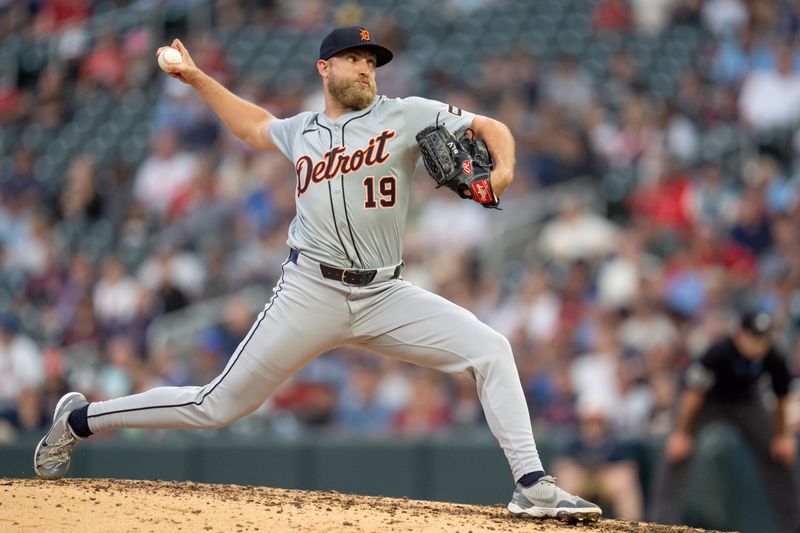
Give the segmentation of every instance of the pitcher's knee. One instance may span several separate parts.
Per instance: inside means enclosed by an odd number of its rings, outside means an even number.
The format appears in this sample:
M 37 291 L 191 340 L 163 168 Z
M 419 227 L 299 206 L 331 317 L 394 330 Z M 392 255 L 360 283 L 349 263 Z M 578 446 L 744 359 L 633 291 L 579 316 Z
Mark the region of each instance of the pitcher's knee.
M 206 425 L 204 426 L 208 429 L 220 429 L 226 427 L 235 421 L 237 417 L 228 416 L 227 413 L 210 413 L 206 420 Z
M 203 406 L 205 414 L 204 427 L 211 429 L 217 429 L 226 427 L 254 411 L 258 406 L 253 407 L 245 402 L 239 403 L 226 399 L 220 398 L 212 399 L 210 396 L 206 398 Z
M 491 334 L 487 336 L 487 345 L 488 349 L 487 352 L 492 354 L 496 357 L 501 358 L 509 358 L 513 359 L 513 356 L 511 344 L 505 336 L 491 329 Z
M 501 334 L 493 330 L 489 330 L 480 346 L 483 348 L 481 360 L 482 366 L 491 367 L 498 365 L 515 365 L 511 345 L 507 338 Z

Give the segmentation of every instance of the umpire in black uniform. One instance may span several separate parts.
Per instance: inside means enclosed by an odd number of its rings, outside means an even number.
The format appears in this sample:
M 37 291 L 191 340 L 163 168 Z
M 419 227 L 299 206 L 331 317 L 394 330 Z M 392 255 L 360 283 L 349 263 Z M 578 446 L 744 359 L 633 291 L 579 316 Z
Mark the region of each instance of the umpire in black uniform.
M 749 313 L 742 316 L 740 326 L 733 334 L 712 345 L 700 359 L 688 368 L 675 426 L 666 443 L 663 459 L 657 470 L 652 502 L 652 520 L 663 523 L 679 523 L 684 506 L 681 500 L 689 472 L 689 459 L 693 452 L 694 438 L 710 421 L 724 420 L 736 428 L 754 454 L 768 495 L 775 508 L 777 522 L 782 531 L 800 531 L 800 487 L 794 468 L 797 453 L 795 437 L 787 426 L 786 406 L 791 377 L 784 355 L 774 345 L 772 339 L 773 319 L 766 313 Z M 757 383 L 765 375 L 770 378 L 776 401 L 774 413 L 768 411 Z

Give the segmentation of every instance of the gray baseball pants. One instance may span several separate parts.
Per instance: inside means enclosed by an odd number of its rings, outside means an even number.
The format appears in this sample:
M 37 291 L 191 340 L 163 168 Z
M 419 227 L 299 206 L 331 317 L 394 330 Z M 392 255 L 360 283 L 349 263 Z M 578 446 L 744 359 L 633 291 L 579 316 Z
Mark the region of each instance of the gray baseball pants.
M 354 345 L 401 360 L 451 373 L 466 373 L 476 381 L 478 394 L 490 428 L 504 450 L 515 480 L 530 472 L 543 470 L 533 436 L 529 414 L 511 348 L 504 337 L 480 321 L 470 312 L 443 298 L 400 279 L 392 279 L 394 267 L 379 270 L 373 282 L 365 286 L 351 286 L 322 277 L 319 264 L 301 254 L 294 262 L 286 260 L 272 297 L 230 359 L 221 374 L 204 387 L 159 387 L 139 394 L 89 404 L 88 423 L 93 432 L 122 428 L 216 428 L 225 426 L 254 411 L 289 377 L 320 354 L 340 345 Z

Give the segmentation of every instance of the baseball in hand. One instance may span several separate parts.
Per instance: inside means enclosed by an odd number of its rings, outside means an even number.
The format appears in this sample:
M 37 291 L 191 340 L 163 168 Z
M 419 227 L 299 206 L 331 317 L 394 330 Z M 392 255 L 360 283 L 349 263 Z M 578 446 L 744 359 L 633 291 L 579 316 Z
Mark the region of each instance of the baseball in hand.
M 170 47 L 166 47 L 158 56 L 158 63 L 161 69 L 167 72 L 167 66 L 173 64 L 180 64 L 183 60 L 181 54 L 177 49 Z

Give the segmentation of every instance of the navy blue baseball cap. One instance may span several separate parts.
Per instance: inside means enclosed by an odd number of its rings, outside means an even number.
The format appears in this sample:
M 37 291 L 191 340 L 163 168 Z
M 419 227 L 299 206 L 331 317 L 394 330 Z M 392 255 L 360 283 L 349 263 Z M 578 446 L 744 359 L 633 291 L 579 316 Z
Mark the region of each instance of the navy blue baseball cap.
M 393 54 L 389 49 L 376 43 L 371 33 L 363 27 L 355 26 L 334 29 L 324 38 L 320 46 L 319 60 L 327 60 L 342 51 L 353 48 L 362 47 L 367 48 L 376 54 L 376 67 L 380 67 L 392 60 Z
M 741 318 L 741 328 L 757 336 L 766 336 L 772 331 L 773 325 L 772 317 L 768 314 L 763 312 L 745 312 Z

